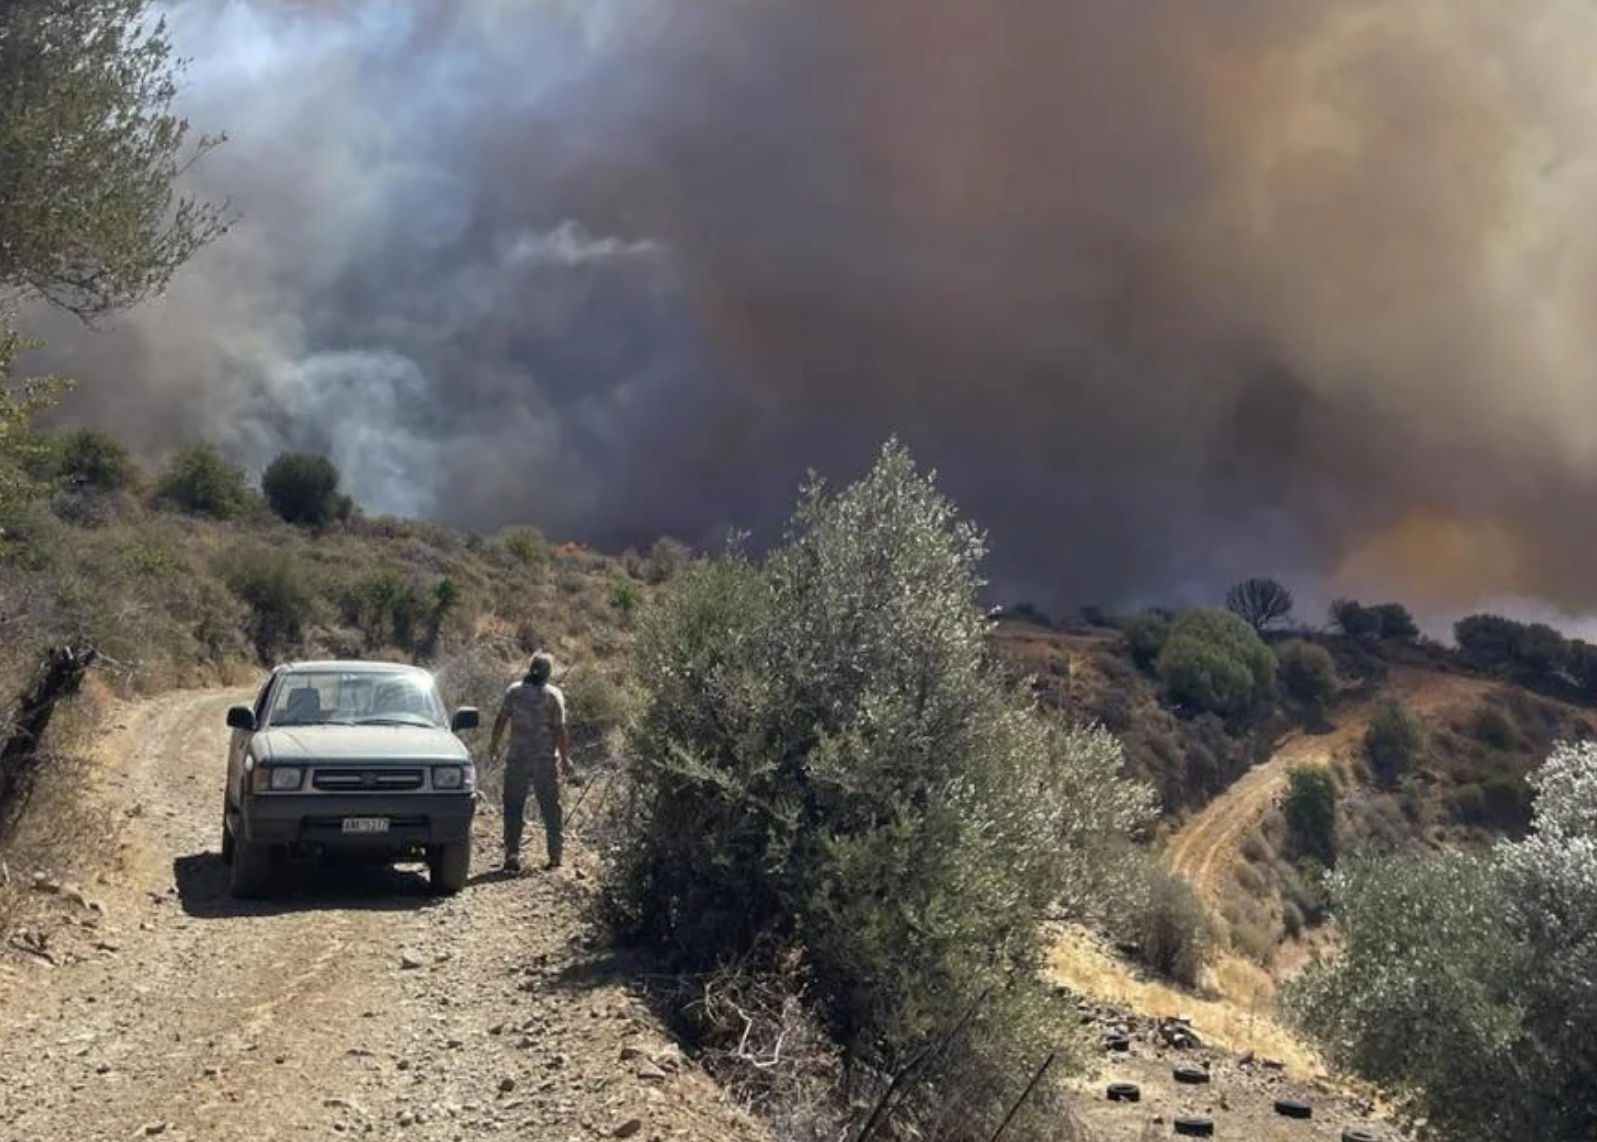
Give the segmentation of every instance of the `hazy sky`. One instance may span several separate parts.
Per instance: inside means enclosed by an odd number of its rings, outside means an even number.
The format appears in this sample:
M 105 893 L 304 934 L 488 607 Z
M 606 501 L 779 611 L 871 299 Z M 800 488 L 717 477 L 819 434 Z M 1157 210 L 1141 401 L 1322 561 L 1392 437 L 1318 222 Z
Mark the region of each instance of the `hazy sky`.
M 197 128 L 232 136 L 193 176 L 197 190 L 232 199 L 243 221 L 160 299 L 95 336 L 46 320 L 55 364 L 83 380 L 73 414 L 117 428 L 150 454 L 205 435 L 257 467 L 283 446 L 330 450 L 364 505 L 485 527 L 528 519 L 558 534 L 622 544 L 669 530 L 692 539 L 781 520 L 806 467 L 848 478 L 896 431 L 992 533 L 995 573 L 1007 590 L 1054 602 L 1209 597 L 1236 575 L 1275 572 L 1311 594 L 1391 594 L 1443 610 L 1512 594 L 1592 610 L 1597 477 L 1597 259 L 1592 220 L 1597 24 L 1585 0 L 1005 0 L 617 0 L 585 4 L 530 0 L 193 0 L 172 5 L 173 37 L 192 62 L 183 100 Z

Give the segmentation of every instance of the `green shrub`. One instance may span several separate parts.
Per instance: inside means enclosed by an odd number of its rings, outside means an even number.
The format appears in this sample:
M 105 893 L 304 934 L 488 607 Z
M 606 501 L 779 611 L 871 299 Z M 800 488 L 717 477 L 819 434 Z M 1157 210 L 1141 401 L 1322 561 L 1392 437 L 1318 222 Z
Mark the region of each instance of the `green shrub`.
M 253 504 L 245 471 L 226 459 L 215 446 L 207 443 L 181 450 L 172 457 L 158 479 L 156 489 L 157 498 L 191 514 L 226 520 L 245 515 Z
M 1416 718 L 1396 698 L 1387 698 L 1379 704 L 1366 732 L 1365 745 L 1372 770 L 1379 782 L 1389 789 L 1397 786 L 1401 778 L 1410 771 L 1425 745 L 1423 730 Z
M 1168 701 L 1196 712 L 1211 712 L 1227 718 L 1248 714 L 1274 696 L 1276 658 L 1249 624 L 1227 611 L 1197 610 L 1182 614 L 1174 621 L 1156 667 Z
M 1348 638 L 1360 641 L 1378 637 L 1380 632 L 1380 623 L 1378 617 L 1370 610 L 1354 600 L 1338 599 L 1331 604 L 1329 610 L 1332 624 Z
M 609 598 L 609 606 L 627 619 L 632 618 L 641 605 L 642 599 L 637 589 L 630 584 L 625 582 L 616 584 L 612 589 Z
M 988 653 L 986 618 L 978 604 L 980 539 L 898 448 L 890 445 L 867 478 L 834 496 L 808 488 L 784 545 L 759 564 L 731 556 L 687 568 L 648 610 L 635 657 L 642 704 L 628 738 L 632 792 L 625 837 L 606 876 L 610 914 L 619 927 L 693 973 L 736 963 L 747 977 L 792 976 L 781 964 L 802 965 L 804 1000 L 865 1073 L 891 1074 L 954 1031 L 961 1012 L 978 1007 L 929 1069 L 913 1076 L 896 1124 L 908 1131 L 955 1106 L 975 1136 L 989 1137 L 1026 1071 L 1064 1032 L 1042 1015 L 1039 920 L 1051 902 L 1093 878 L 1081 869 L 1149 816 L 1149 791 L 1119 777 L 1119 746 L 1103 731 L 1052 727 L 1003 677 Z M 1052 1136 L 1053 1099 L 1028 1105 L 1015 1137 Z
M 1332 880 L 1344 949 L 1338 958 L 1312 965 L 1287 992 L 1288 1009 L 1327 1051 L 1332 1062 L 1391 1090 L 1427 1138 L 1508 1138 L 1574 1142 L 1597 1136 L 1597 1056 L 1591 1049 L 1591 1028 L 1597 1025 L 1597 978 L 1591 970 L 1597 921 L 1597 878 L 1591 874 L 1597 831 L 1597 745 L 1559 745 L 1530 783 L 1537 791 L 1531 831 L 1525 839 L 1499 841 L 1486 856 L 1456 854 L 1433 860 L 1394 859 L 1357 862 Z
M 1525 625 L 1497 615 L 1483 614 L 1463 618 L 1455 624 L 1455 638 L 1462 656 L 1469 665 L 1482 670 L 1505 669 L 1513 665 L 1518 644 L 1525 630 Z
M 353 502 L 339 494 L 340 473 L 332 461 L 324 456 L 285 452 L 276 457 L 262 475 L 261 488 L 268 504 L 285 522 L 314 527 L 324 526 L 338 519 L 347 519 L 353 510 Z
M 1301 640 L 1293 640 L 1281 645 L 1276 652 L 1282 689 L 1314 718 L 1323 718 L 1327 704 L 1335 694 L 1339 685 L 1334 663 L 1329 653 L 1321 646 Z
M 1497 707 L 1490 705 L 1482 705 L 1475 714 L 1472 729 L 1473 736 L 1482 743 L 1497 749 L 1504 750 L 1509 749 L 1515 742 L 1515 728 L 1510 719 Z
M 548 543 L 539 532 L 531 528 L 511 528 L 501 533 L 498 540 L 499 544 L 512 561 L 523 566 L 533 566 L 545 564 L 551 559 Z
M 262 662 L 269 665 L 298 648 L 315 613 L 316 597 L 307 580 L 307 568 L 285 551 L 268 548 L 259 548 L 225 557 L 219 569 L 230 590 L 249 607 L 248 634 Z
M 1257 631 L 1261 631 L 1290 616 L 1293 605 L 1292 595 L 1280 582 L 1269 578 L 1252 578 L 1237 584 L 1228 591 L 1226 598 L 1226 608 L 1244 620 Z
M 1143 611 L 1125 620 L 1121 627 L 1121 632 L 1133 661 L 1143 670 L 1152 670 L 1170 633 L 1171 620 L 1168 615 L 1155 611 Z
M 108 434 L 89 428 L 80 428 L 64 433 L 56 443 L 55 475 L 72 485 L 104 492 L 118 491 L 128 486 L 133 476 L 132 460 L 124 446 Z
M 1336 814 L 1337 796 L 1333 782 L 1325 771 L 1317 768 L 1299 767 L 1290 770 L 1283 808 L 1288 830 L 1287 836 L 1289 850 L 1294 856 L 1311 858 L 1328 867 L 1336 861 Z
M 1386 603 L 1371 607 L 1367 613 L 1372 617 L 1378 636 L 1383 639 L 1397 641 L 1411 641 L 1419 637 L 1420 631 L 1409 610 L 1400 603 Z
M 1157 868 L 1150 868 L 1146 893 L 1135 920 L 1133 940 L 1138 950 L 1138 959 L 1148 968 L 1169 979 L 1188 987 L 1195 987 L 1213 946 L 1213 929 L 1206 910 L 1188 883 Z

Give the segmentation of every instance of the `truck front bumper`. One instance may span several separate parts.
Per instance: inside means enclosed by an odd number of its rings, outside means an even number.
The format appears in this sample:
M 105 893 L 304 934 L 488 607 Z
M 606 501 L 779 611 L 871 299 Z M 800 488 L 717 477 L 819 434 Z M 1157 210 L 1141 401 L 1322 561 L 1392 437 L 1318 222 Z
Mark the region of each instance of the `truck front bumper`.
M 356 852 L 398 852 L 463 841 L 470 837 L 475 798 L 469 793 L 389 794 L 257 794 L 247 797 L 241 815 L 243 838 L 253 843 Z M 345 820 L 385 820 L 388 826 L 382 831 L 345 832 Z

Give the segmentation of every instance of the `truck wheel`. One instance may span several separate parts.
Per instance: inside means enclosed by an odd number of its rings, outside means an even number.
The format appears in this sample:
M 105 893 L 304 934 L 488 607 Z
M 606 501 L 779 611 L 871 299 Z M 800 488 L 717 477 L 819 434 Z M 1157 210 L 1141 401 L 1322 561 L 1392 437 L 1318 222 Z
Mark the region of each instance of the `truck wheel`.
M 435 892 L 446 895 L 453 895 L 464 889 L 469 873 L 471 854 L 471 842 L 469 837 L 462 841 L 436 846 L 429 851 L 428 860 L 431 885 Z
M 264 894 L 269 884 L 272 868 L 272 852 L 269 846 L 237 838 L 234 841 L 229 883 L 230 895 L 239 899 L 255 898 Z
M 225 807 L 221 825 L 221 838 L 220 851 L 222 862 L 231 865 L 234 859 L 235 845 L 232 833 L 228 825 Z

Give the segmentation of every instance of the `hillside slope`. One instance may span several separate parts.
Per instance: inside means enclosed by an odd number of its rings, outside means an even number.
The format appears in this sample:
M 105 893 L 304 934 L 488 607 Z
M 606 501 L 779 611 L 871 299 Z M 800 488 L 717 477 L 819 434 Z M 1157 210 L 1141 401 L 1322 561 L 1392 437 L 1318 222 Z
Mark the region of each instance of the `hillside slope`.
M 17 1138 L 125 1139 L 142 1135 L 207 1140 L 346 1134 L 443 1140 L 485 1136 L 761 1139 L 763 1130 L 726 1104 L 714 1084 L 682 1059 L 618 971 L 599 960 L 583 914 L 590 884 L 583 855 L 564 873 L 503 881 L 488 870 L 497 855 L 493 820 L 482 818 L 472 885 L 457 899 L 437 900 L 414 871 L 360 870 L 325 873 L 282 898 L 245 906 L 229 900 L 216 847 L 226 708 L 246 692 L 190 691 L 116 709 L 95 758 L 92 794 L 121 824 L 78 868 L 87 892 L 55 883 L 61 870 L 45 870 L 30 894 L 31 920 L 0 953 L 0 1134 Z

